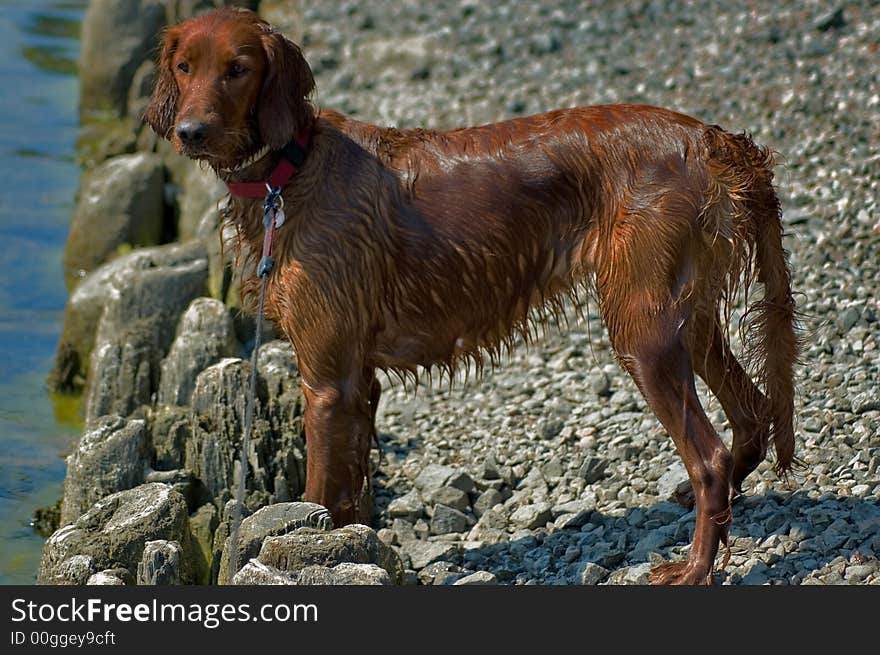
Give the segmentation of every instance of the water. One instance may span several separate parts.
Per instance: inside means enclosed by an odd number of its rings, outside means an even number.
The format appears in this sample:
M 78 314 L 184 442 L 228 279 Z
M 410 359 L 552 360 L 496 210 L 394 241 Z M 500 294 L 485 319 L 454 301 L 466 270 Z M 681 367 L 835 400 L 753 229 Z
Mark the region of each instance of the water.
M 80 174 L 75 158 L 78 91 L 76 72 L 79 24 L 87 0 L 0 0 L 0 584 L 28 584 L 34 582 L 43 541 L 28 524 L 35 508 L 54 503 L 60 495 L 65 468 L 63 457 L 80 432 L 73 401 L 49 395 L 45 385 L 61 328 L 66 297 L 61 259 Z

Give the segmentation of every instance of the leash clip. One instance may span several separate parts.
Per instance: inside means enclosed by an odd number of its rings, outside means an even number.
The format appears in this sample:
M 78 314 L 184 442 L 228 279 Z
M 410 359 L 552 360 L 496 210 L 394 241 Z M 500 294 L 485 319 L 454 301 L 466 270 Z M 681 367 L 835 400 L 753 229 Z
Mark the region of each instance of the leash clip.
M 285 220 L 285 215 L 283 210 L 284 200 L 281 194 L 282 189 L 279 187 L 272 187 L 267 183 L 267 192 L 264 203 L 264 216 L 263 220 L 265 229 L 268 230 L 273 220 L 276 228 L 281 227 Z
M 264 255 L 260 261 L 258 268 L 258 277 L 262 278 L 268 276 L 271 272 L 274 266 L 274 258 L 270 255 Z

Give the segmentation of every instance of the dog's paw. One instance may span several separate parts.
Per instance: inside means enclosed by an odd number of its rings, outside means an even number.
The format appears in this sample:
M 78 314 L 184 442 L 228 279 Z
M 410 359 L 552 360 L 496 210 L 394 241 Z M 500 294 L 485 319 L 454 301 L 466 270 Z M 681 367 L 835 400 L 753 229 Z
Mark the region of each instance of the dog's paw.
M 690 560 L 679 562 L 668 562 L 652 567 L 649 577 L 649 583 L 653 585 L 705 585 L 712 584 L 712 577 L 711 570 L 707 573 L 704 567 L 694 564 Z

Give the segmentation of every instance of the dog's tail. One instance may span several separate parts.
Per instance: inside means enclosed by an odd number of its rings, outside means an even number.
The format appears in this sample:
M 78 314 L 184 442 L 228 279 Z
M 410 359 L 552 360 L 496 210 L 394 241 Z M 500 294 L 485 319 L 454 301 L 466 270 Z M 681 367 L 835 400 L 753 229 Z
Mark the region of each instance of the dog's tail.
M 714 194 L 710 185 L 710 196 L 727 206 L 734 218 L 730 240 L 738 254 L 730 275 L 743 284 L 746 306 L 741 321 L 745 358 L 758 384 L 763 387 L 769 402 L 770 435 L 776 452 L 775 470 L 780 476 L 789 471 L 794 461 L 794 368 L 798 360 L 800 347 L 797 324 L 797 312 L 791 289 L 788 255 L 782 244 L 783 230 L 780 204 L 773 186 L 774 157 L 771 150 L 757 146 L 748 134 L 733 135 L 712 125 L 704 133 L 704 142 L 708 149 L 709 174 L 714 183 Z M 749 285 L 755 279 L 763 285 L 763 296 L 758 302 L 749 302 Z

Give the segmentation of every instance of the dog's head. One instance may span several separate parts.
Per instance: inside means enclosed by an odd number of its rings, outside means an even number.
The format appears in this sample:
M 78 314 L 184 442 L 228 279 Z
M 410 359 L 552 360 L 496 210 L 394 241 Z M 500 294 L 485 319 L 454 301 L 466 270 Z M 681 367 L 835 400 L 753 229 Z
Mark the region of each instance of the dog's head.
M 144 119 L 158 135 L 171 141 L 182 154 L 194 159 L 204 160 L 216 167 L 233 167 L 265 145 L 278 150 L 310 124 L 315 112 L 307 99 L 314 89 L 313 75 L 299 47 L 250 11 L 225 8 L 210 12 L 169 29 L 164 34 L 155 85 Z

